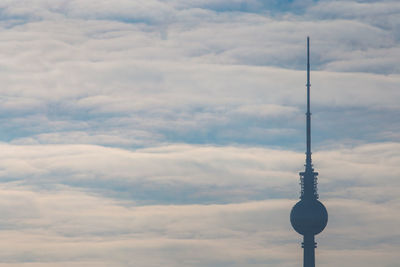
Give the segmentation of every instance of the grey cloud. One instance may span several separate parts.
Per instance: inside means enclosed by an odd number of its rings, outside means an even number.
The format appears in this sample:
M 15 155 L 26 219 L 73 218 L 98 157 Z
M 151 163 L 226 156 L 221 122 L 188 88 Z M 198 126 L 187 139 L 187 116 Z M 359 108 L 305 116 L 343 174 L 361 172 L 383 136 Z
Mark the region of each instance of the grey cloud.
M 19 202 L 8 201 L 10 207 L 14 208 L 14 213 L 5 213 L 0 222 L 2 226 L 8 221 L 13 222 L 14 229 L 4 229 L 1 234 L 4 239 L 11 241 L 1 247 L 3 265 L 11 264 L 34 263 L 40 266 L 66 264 L 95 266 L 97 262 L 117 266 L 129 266 L 133 264 L 144 266 L 154 266 L 163 262 L 170 266 L 263 266 L 268 265 L 295 266 L 301 256 L 299 252 L 300 239 L 291 228 L 288 219 L 288 212 L 294 200 L 274 200 L 222 205 L 146 206 L 142 207 L 121 205 L 121 202 L 92 196 L 66 188 L 60 187 L 57 192 L 31 192 L 23 188 L 2 185 L 1 196 L 7 193 L 6 199 L 19 199 Z M 387 239 L 398 224 L 399 216 L 393 216 L 398 206 L 390 204 L 383 206 L 360 201 L 332 199 L 325 201 L 330 211 L 330 223 L 326 231 L 317 237 L 319 260 L 328 266 L 349 262 L 354 266 L 374 266 L 378 260 L 384 260 L 386 264 L 395 264 L 398 244 Z M 29 215 L 21 208 L 21 204 L 31 206 Z M 373 241 L 379 248 L 369 246 Z M 345 250 L 336 249 L 343 246 L 349 249 Z M 350 257 L 350 253 L 361 257 Z M 21 250 L 30 252 L 23 254 Z
M 194 206 L 170 206 L 122 207 L 116 203 L 61 188 L 57 195 L 46 192 L 39 194 L 26 193 L 31 196 L 30 202 L 41 212 L 29 218 L 18 218 L 13 215 L 6 217 L 13 219 L 18 231 L 8 230 L 2 232 L 2 236 L 14 242 L 2 248 L 2 261 L 12 263 L 30 262 L 45 266 L 46 262 L 61 264 L 67 262 L 87 264 L 91 266 L 97 261 L 119 266 L 128 266 L 139 262 L 141 266 L 152 266 L 165 261 L 171 266 L 193 266 L 223 264 L 251 264 L 251 258 L 264 264 L 273 261 L 287 262 L 282 258 L 289 254 L 284 252 L 276 253 L 280 247 L 272 241 L 285 233 L 281 229 L 265 232 L 258 223 L 267 219 L 268 214 L 278 218 L 282 207 L 287 207 L 287 201 L 281 201 L 253 203 L 238 205 Z M 258 237 L 260 233 L 271 235 L 271 240 L 267 243 L 269 250 L 261 248 L 264 239 Z M 8 195 L 23 196 L 24 191 L 7 188 Z M 246 246 L 255 241 L 256 250 L 243 251 Z M 201 255 L 205 253 L 209 255 L 205 260 Z M 27 254 L 20 253 L 21 249 L 31 253 Z M 239 219 L 244 215 L 248 216 L 247 220 Z M 227 252 L 236 256 L 227 258 Z M 245 230 L 248 226 L 252 226 L 252 231 Z M 47 243 L 40 238 L 45 235 Z M 265 251 L 271 250 L 265 257 Z M 265 214 L 260 217 L 259 212 Z M 132 255 L 136 256 L 132 262 Z
M 278 193 L 282 192 L 276 180 L 279 176 L 288 183 L 290 181 L 289 176 L 285 171 L 277 170 L 266 171 L 257 158 L 249 160 L 232 154 L 235 149 L 220 150 L 209 147 L 169 147 L 165 150 L 161 148 L 160 152 L 143 150 L 132 152 L 115 149 L 81 145 L 79 146 L 42 146 L 18 146 L 12 146 L 16 149 L 7 150 L 12 154 L 4 155 L 4 169 L 2 175 L 3 181 L 13 181 L 38 188 L 55 188 L 59 185 L 67 185 L 123 199 L 145 203 L 168 203 L 225 202 L 232 200 L 239 201 L 251 198 L 257 199 L 270 192 L 270 197 L 276 198 Z M 247 150 L 251 154 L 257 153 L 265 154 L 263 150 Z M 280 158 L 270 158 L 270 161 L 278 163 Z M 235 170 L 227 167 L 232 164 L 237 165 Z M 252 165 L 254 169 L 244 168 L 248 164 Z M 260 179 L 267 176 L 271 179 Z
M 319 237 L 318 259 L 326 266 L 378 266 L 377 261 L 384 259 L 387 266 L 397 266 L 398 237 L 393 233 L 398 222 L 399 161 L 398 150 L 399 77 L 396 62 L 398 51 L 397 2 L 366 3 L 321 1 L 317 3 L 294 1 L 300 12 L 290 12 L 286 4 L 278 11 L 269 9 L 276 1 L 220 1 L 118 1 L 113 3 L 90 1 L 5 1 L 1 3 L 0 68 L 1 93 L 0 104 L 0 139 L 10 143 L 1 145 L 0 176 L 2 189 L 0 193 L 1 238 L 15 243 L 3 243 L 0 266 L 24 265 L 109 266 L 232 266 L 296 266 L 300 258 L 300 238 L 289 228 L 288 213 L 298 195 L 298 174 L 303 162 L 305 35 L 312 36 L 312 77 L 314 163 L 320 174 L 320 194 L 330 211 L 330 222 L 326 232 Z M 181 143 L 207 144 L 202 146 Z M 344 245 L 349 251 L 339 250 Z
M 27 146 L 3 145 L 1 180 L 16 183 L 38 189 L 43 188 L 54 191 L 60 184 L 113 198 L 144 204 L 165 203 L 226 203 L 256 200 L 296 197 L 298 173 L 301 169 L 304 156 L 300 153 L 272 149 L 176 145 L 154 148 L 146 148 L 133 151 L 89 145 L 35 145 Z M 399 158 L 396 143 L 365 145 L 353 148 L 336 149 L 315 152 L 315 166 L 323 175 L 321 179 L 322 189 L 321 194 L 337 198 L 367 200 L 377 203 L 390 202 L 394 200 L 398 186 L 398 170 Z
M 395 19 L 380 23 L 388 26 L 382 26 L 376 21 L 388 20 L 388 15 L 397 13 L 397 4 L 393 2 L 385 3 L 361 3 L 346 1 L 339 2 L 321 1 L 308 6 L 307 20 L 296 15 L 289 15 L 277 18 L 271 16 L 242 12 L 234 16 L 198 9 L 202 7 L 192 2 L 182 10 L 178 6 L 184 2 L 175 3 L 154 1 L 143 3 L 128 1 L 110 4 L 92 1 L 80 2 L 64 2 L 60 8 L 55 8 L 43 1 L 38 1 L 36 6 L 40 9 L 67 15 L 64 19 L 44 18 L 53 23 L 75 23 L 79 25 L 94 23 L 103 25 L 94 35 L 88 32 L 89 36 L 97 38 L 96 43 L 89 42 L 89 45 L 95 45 L 98 50 L 99 44 L 108 45 L 118 37 L 122 37 L 120 29 L 127 29 L 126 23 L 115 24 L 113 30 L 106 26 L 112 22 L 128 22 L 142 28 L 143 32 L 160 37 L 161 41 L 153 38 L 152 42 L 141 48 L 140 55 L 145 59 L 175 58 L 195 58 L 201 61 L 217 63 L 280 66 L 298 69 L 302 68 L 303 42 L 305 35 L 311 34 L 313 38 L 314 65 L 322 68 L 350 58 L 356 62 L 366 57 L 370 58 L 379 55 L 386 55 L 381 67 L 371 69 L 349 62 L 346 68 L 334 68 L 340 71 L 362 71 L 382 73 L 398 73 L 397 67 L 390 63 L 398 46 L 395 26 L 399 23 Z M 123 32 L 127 44 L 134 47 L 143 41 Z M 210 1 L 216 5 L 242 5 L 242 1 L 222 1 L 218 2 Z M 20 12 L 29 10 L 14 3 L 6 5 L 5 12 L 13 7 Z M 155 24 L 141 25 L 140 21 L 161 20 Z M 102 19 L 99 23 L 87 18 Z M 364 20 L 363 18 L 376 18 L 372 21 Z M 104 37 L 115 37 L 108 41 Z M 46 30 L 53 27 L 47 25 Z M 342 17 L 349 13 L 349 17 Z M 352 52 L 359 51 L 359 55 Z
M 139 146 L 161 142 L 226 143 L 243 142 L 252 144 L 266 140 L 269 145 L 279 142 L 292 144 L 303 140 L 296 137 L 303 124 L 302 112 L 294 112 L 302 109 L 303 90 L 296 89 L 304 80 L 304 72 L 270 68 L 186 63 L 176 63 L 169 65 L 165 62 L 115 61 L 110 65 L 105 60 L 95 63 L 56 63 L 56 71 L 41 73 L 39 77 L 32 70 L 32 76 L 22 75 L 21 71 L 11 70 L 4 73 L 4 91 L 2 113 L 16 118 L 5 118 L 3 135 L 13 135 L 13 141 L 33 139 L 40 143 L 47 139 L 42 136 L 55 136 L 60 131 L 66 137 L 65 142 L 78 143 L 88 139 L 82 135 L 82 140 L 73 137 L 75 132 L 87 131 L 89 136 L 110 136 L 109 131 L 117 134 L 121 145 Z M 337 114 L 331 109 L 348 107 L 353 116 L 349 115 L 343 128 L 347 136 L 360 136 L 360 132 L 369 132 L 377 137 L 380 129 L 395 131 L 394 125 L 385 114 L 388 107 L 397 110 L 397 87 L 398 79 L 396 75 L 388 76 L 361 74 L 340 74 L 329 72 L 313 72 L 313 99 L 319 105 L 317 114 L 323 114 L 329 117 Z M 378 114 L 384 118 L 379 120 L 383 127 L 374 129 L 366 129 L 367 125 L 362 125 L 351 133 L 352 128 L 348 121 L 358 113 L 353 108 L 365 109 L 362 113 L 367 116 L 366 121 L 373 119 Z M 279 129 L 286 129 L 287 137 L 279 141 L 274 133 Z M 327 125 L 325 140 L 337 135 L 332 132 L 333 126 Z M 239 130 L 244 128 L 255 130 L 245 134 Z M 374 113 L 371 107 L 382 109 L 382 113 Z M 114 126 L 124 130 L 117 132 L 113 130 Z M 245 140 L 245 135 L 252 136 L 253 142 L 249 139 Z M 61 73 L 68 73 L 68 77 L 64 77 Z M 100 140 L 97 144 L 106 144 Z M 131 143 L 123 140 L 132 139 Z M 383 92 L 377 91 L 378 86 Z M 111 142 L 118 145 L 119 141 Z

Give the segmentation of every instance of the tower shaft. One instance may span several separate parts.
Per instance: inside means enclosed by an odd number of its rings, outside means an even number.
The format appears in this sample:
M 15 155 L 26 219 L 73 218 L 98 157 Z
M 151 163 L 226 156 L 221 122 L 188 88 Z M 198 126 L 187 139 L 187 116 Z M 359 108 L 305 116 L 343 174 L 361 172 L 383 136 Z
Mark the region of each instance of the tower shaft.
M 314 235 L 304 235 L 302 246 L 304 250 L 303 253 L 303 266 L 306 267 L 315 267 L 315 251 L 316 245 Z

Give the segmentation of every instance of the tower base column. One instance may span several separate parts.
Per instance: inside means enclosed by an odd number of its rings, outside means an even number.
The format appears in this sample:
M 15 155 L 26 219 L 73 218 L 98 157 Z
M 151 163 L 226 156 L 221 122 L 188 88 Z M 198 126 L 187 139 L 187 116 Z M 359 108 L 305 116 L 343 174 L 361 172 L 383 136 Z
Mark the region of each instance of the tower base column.
M 315 267 L 315 251 L 316 245 L 314 235 L 304 235 L 302 246 L 304 249 L 304 254 L 303 261 L 304 259 L 303 266 L 306 267 Z

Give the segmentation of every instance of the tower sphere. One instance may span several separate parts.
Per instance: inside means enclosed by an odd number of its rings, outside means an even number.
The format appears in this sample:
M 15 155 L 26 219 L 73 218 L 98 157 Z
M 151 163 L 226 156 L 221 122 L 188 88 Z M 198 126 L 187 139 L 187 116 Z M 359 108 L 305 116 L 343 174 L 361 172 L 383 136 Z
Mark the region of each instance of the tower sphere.
M 291 223 L 293 227 L 299 234 L 304 235 L 309 234 L 316 235 L 323 231 L 327 224 L 328 218 L 328 214 L 326 209 L 324 205 L 319 201 L 315 199 L 310 200 L 301 200 L 295 204 L 291 211 L 290 218 Z

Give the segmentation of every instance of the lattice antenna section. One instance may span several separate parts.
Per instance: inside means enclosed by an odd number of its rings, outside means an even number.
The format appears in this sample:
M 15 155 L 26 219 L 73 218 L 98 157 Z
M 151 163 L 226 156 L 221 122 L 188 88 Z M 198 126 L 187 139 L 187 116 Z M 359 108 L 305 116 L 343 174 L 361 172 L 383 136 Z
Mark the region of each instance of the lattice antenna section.
M 313 172 L 309 173 L 305 172 L 301 172 L 299 173 L 300 177 L 300 184 L 301 188 L 300 193 L 300 199 L 309 198 L 319 199 L 318 188 L 318 180 L 317 175 L 318 177 L 318 172 Z M 309 185 L 311 186 L 307 186 L 307 184 Z M 307 181 L 310 180 L 312 181 Z

